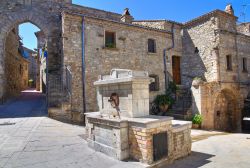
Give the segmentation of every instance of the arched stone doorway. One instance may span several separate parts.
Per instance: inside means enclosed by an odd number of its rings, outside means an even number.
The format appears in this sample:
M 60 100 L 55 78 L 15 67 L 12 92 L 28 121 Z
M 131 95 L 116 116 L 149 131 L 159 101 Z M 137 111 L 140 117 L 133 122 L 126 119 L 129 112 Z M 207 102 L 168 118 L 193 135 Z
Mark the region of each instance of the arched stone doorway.
M 0 67 L 0 99 L 2 99 L 5 93 L 4 87 L 6 83 L 5 64 L 4 57 L 5 59 L 6 38 L 11 30 L 18 25 L 22 23 L 29 22 L 35 25 L 41 29 L 44 33 L 46 37 L 47 41 L 48 49 L 48 66 L 47 75 L 48 85 L 47 90 L 48 106 L 53 107 L 59 106 L 61 101 L 62 87 L 62 50 L 61 33 L 62 35 L 61 26 L 61 15 L 60 11 L 61 5 L 55 2 L 42 3 L 36 0 L 33 0 L 32 3 L 19 3 L 22 1 L 1 1 L 0 4 Z
M 234 94 L 229 90 L 222 90 L 218 95 L 216 98 L 215 103 L 214 124 L 214 128 L 217 130 L 225 131 L 229 132 L 233 132 L 237 130 L 238 124 L 238 118 L 239 120 L 238 113 L 237 100 Z

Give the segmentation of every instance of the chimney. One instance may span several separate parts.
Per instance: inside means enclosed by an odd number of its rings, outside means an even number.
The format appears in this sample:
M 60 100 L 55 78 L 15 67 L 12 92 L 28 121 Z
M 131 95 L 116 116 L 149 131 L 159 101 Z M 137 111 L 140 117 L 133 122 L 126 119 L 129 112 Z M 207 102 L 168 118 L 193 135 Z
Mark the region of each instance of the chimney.
M 225 12 L 229 14 L 234 15 L 234 10 L 231 4 L 228 4 L 225 9 Z
M 133 23 L 131 22 L 135 19 L 130 15 L 129 9 L 127 8 L 123 10 L 125 11 L 124 12 L 122 16 L 121 17 L 121 21 L 127 23 Z

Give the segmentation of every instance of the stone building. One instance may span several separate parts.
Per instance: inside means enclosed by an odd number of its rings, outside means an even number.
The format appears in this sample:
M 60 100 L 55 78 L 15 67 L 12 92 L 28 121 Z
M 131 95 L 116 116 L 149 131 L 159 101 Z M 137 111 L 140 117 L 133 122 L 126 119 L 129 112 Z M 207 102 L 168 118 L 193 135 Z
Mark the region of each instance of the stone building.
M 244 99 L 246 99 L 249 92 L 249 64 L 247 63 L 250 57 L 249 52 L 250 39 L 246 32 L 239 29 L 237 31 L 237 17 L 235 17 L 232 7 L 230 5 L 226 8 L 225 12 L 217 10 L 202 16 L 189 22 L 184 25 L 183 40 L 183 59 L 182 68 L 186 71 L 183 71 L 183 84 L 190 85 L 194 77 L 201 77 L 204 81 L 198 86 L 192 88 L 194 97 L 193 104 L 193 112 L 198 112 L 202 114 L 204 120 L 203 123 L 203 128 L 210 129 L 215 129 L 229 131 L 241 131 L 241 126 L 242 116 L 241 111 L 244 105 Z
M 37 70 L 37 56 L 36 52 L 32 50 L 25 47 L 23 47 L 24 50 L 24 54 L 26 58 L 29 62 L 28 73 L 29 87 L 33 87 L 32 88 L 36 86 Z
M 46 93 L 46 61 L 46 57 L 45 59 L 44 54 L 46 46 L 46 39 L 44 33 L 41 31 L 37 32 L 35 34 L 37 38 L 37 51 L 38 49 L 37 58 L 37 74 L 36 85 L 36 89 L 39 91 L 43 91 L 41 92 Z
M 17 25 L 24 22 L 31 22 L 40 28 L 47 42 L 48 53 L 46 78 L 47 84 L 48 111 L 50 116 L 54 118 L 79 121 L 85 112 L 97 111 L 96 92 L 93 84 L 99 74 L 107 74 L 114 68 L 148 71 L 151 77 L 155 79 L 155 83 L 150 86 L 150 100 L 152 101 L 156 95 L 164 93 L 170 80 L 193 92 L 193 113 L 202 113 L 204 120 L 202 128 L 226 130 L 241 130 L 241 110 L 249 91 L 248 62 L 249 56 L 249 23 L 238 25 L 231 6 L 227 6 L 226 11 L 216 10 L 201 16 L 186 23 L 179 23 L 167 20 L 136 20 L 127 9 L 121 14 L 75 5 L 69 0 L 48 0 L 12 1 L 2 0 L 0 4 L 0 60 L 6 55 L 4 48 L 6 44 L 6 34 Z M 5 74 L 3 61 L 0 62 L 0 84 L 5 83 L 4 78 Z M 204 81 L 192 86 L 194 78 L 200 78 Z M 4 88 L 0 88 L 0 97 L 3 96 Z M 72 91 L 68 96 L 66 90 Z
M 19 31 L 18 28 L 13 28 L 9 33 L 7 37 L 6 38 L 6 51 L 7 51 L 4 59 L 5 65 L 6 84 L 4 89 L 5 91 L 5 100 L 9 98 L 19 96 L 20 92 L 28 88 L 28 67 L 29 61 L 25 58 L 24 51 L 22 44 L 20 40 L 21 40 L 18 34 Z

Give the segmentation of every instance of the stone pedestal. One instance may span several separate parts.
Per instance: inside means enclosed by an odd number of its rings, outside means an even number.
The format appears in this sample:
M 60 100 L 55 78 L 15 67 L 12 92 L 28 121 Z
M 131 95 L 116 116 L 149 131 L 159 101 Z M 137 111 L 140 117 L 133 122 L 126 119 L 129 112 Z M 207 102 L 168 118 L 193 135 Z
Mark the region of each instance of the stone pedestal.
M 149 85 L 152 79 L 148 77 L 148 73 L 143 71 L 119 70 L 112 70 L 110 76 L 101 76 L 99 80 L 94 83 L 97 87 L 97 96 L 100 112 L 86 114 L 86 128 L 88 136 L 87 142 L 90 147 L 97 151 L 103 152 L 107 155 L 119 160 L 124 160 L 131 159 L 136 160 L 148 165 L 160 165 L 188 155 L 191 151 L 191 122 L 187 122 L 173 121 L 173 117 L 153 116 L 149 115 Z M 119 108 L 114 109 L 109 102 L 110 96 L 114 94 L 119 96 Z M 117 109 L 121 111 L 121 118 L 112 118 L 113 114 L 117 113 Z
M 95 150 L 106 154 L 107 155 L 119 160 L 126 160 L 130 159 L 139 161 L 142 163 L 149 165 L 156 165 L 164 163 L 164 164 L 169 163 L 179 158 L 189 155 L 191 152 L 191 144 L 192 142 L 190 134 L 191 134 L 191 123 L 183 121 L 173 121 L 173 117 L 151 116 L 146 116 L 138 118 L 128 118 L 124 117 L 120 120 L 107 118 L 107 117 L 102 118 L 100 113 L 86 113 L 87 122 L 86 129 L 88 137 L 87 141 L 89 146 Z M 166 155 L 162 156 L 161 159 L 156 160 L 155 155 L 157 155 L 157 150 L 154 144 L 154 136 L 162 133 L 165 133 L 167 137 Z
M 100 114 L 93 115 L 92 113 L 88 113 L 90 114 L 87 114 L 87 127 L 86 127 L 88 135 L 88 139 L 87 139 L 89 147 L 93 148 L 97 151 L 104 153 L 109 156 L 119 160 L 124 160 L 129 158 L 129 154 L 128 133 L 128 121 L 126 120 L 118 120 L 106 118 L 102 118 L 101 119 Z

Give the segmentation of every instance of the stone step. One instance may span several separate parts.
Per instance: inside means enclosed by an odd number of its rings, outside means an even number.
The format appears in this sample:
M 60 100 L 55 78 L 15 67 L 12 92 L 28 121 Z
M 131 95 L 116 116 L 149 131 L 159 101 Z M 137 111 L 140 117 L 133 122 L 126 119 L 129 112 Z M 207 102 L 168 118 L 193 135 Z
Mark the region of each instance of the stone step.
M 71 111 L 71 103 L 69 102 L 63 102 L 62 105 L 62 110 L 67 111 Z
M 245 102 L 249 102 L 250 104 L 250 99 L 245 99 Z
M 248 118 L 249 117 L 244 117 L 242 123 L 243 121 L 242 126 L 243 132 L 250 132 L 250 117 Z

